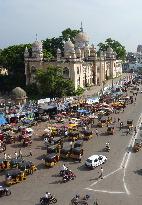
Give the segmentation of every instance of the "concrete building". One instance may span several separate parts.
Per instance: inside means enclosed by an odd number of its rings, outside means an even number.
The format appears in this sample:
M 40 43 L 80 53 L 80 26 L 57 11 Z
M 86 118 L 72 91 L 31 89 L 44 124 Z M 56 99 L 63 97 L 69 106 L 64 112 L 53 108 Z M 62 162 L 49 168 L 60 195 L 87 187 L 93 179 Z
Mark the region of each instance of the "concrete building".
M 25 62 L 25 66 L 26 84 L 32 84 L 35 80 L 35 71 L 40 68 L 44 69 L 51 65 L 56 66 L 62 68 L 62 73 L 64 78 L 72 80 L 76 90 L 79 86 L 83 88 L 87 86 L 102 84 L 106 80 L 110 78 L 114 78 L 122 74 L 122 65 L 121 61 L 116 59 L 116 53 L 109 47 L 106 52 L 101 52 L 98 54 L 94 45 L 90 45 L 88 36 L 83 30 L 82 24 L 80 31 L 76 36 L 74 40 L 74 45 L 69 38 L 64 44 L 64 49 L 63 56 L 60 49 L 57 49 L 57 54 L 55 59 L 50 62 L 43 58 L 42 42 L 36 40 L 32 45 L 32 55 L 30 56 L 27 47 L 24 54 Z

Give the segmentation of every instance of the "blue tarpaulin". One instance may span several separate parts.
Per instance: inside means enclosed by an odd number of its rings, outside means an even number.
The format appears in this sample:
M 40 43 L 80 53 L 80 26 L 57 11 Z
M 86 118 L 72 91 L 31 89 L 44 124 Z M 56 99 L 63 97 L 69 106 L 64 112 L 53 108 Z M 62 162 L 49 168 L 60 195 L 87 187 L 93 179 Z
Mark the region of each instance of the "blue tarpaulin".
M 0 126 L 3 125 L 5 125 L 7 122 L 3 114 L 1 112 L 0 115 Z

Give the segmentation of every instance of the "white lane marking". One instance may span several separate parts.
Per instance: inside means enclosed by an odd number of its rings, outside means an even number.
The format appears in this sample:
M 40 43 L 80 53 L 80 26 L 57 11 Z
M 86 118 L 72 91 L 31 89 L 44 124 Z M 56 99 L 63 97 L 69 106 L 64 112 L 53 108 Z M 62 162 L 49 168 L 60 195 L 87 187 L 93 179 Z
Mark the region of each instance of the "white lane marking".
M 96 192 L 99 192 L 113 194 L 126 194 L 126 192 L 115 191 L 101 190 L 96 190 L 89 188 L 85 188 L 85 189 Z
M 123 168 L 124 172 L 123 177 L 123 185 L 125 189 L 126 192 L 117 192 L 113 191 L 101 190 L 96 190 L 89 188 L 84 188 L 86 189 L 98 192 L 103 192 L 114 194 L 119 194 L 123 193 L 124 195 L 124 193 L 128 195 L 130 195 L 130 192 L 127 187 L 125 180 L 126 173 L 126 169 L 128 165 L 128 163 L 130 159 L 130 157 L 132 153 L 132 152 L 128 150 L 133 147 L 135 142 L 135 139 L 137 139 L 139 132 L 139 131 L 135 134 L 137 135 L 133 134 L 128 145 L 127 150 L 124 155 L 121 163 L 119 168 L 112 172 L 107 175 L 106 175 L 102 178 L 106 178 L 112 175 Z M 141 121 L 142 117 L 142 114 L 141 114 L 137 122 L 136 128 L 138 129 L 140 126 Z M 103 180 L 100 179 L 99 180 L 91 184 L 90 187 L 94 186 L 95 185 L 99 182 Z
M 121 169 L 123 168 L 118 168 L 118 169 L 112 172 L 107 175 L 103 176 L 103 179 L 104 179 L 112 175 L 117 172 Z M 101 181 L 102 181 L 102 179 L 100 179 L 90 185 L 90 187 L 94 186 L 96 184 Z

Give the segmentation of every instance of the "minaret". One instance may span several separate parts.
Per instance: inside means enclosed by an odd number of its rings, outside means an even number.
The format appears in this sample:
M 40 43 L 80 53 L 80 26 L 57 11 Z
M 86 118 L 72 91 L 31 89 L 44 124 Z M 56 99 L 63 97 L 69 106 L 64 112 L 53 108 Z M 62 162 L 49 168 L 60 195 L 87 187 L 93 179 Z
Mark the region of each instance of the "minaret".
M 80 30 L 83 34 L 83 25 L 81 20 L 81 25 Z
M 27 46 L 26 46 L 24 54 L 24 57 L 25 59 L 29 58 L 29 52 Z
M 57 61 L 61 61 L 61 51 L 58 47 L 57 52 Z

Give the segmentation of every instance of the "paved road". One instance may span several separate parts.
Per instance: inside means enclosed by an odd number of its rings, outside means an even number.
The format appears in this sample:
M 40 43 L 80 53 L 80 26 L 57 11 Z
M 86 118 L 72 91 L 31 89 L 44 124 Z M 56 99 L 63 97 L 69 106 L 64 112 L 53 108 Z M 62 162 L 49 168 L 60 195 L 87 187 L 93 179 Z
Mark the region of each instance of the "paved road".
M 78 177 L 73 181 L 63 184 L 60 183 L 61 178 L 57 176 L 59 169 L 63 162 L 61 162 L 56 166 L 50 169 L 45 169 L 44 164 L 42 160 L 43 155 L 46 151 L 43 148 L 43 143 L 41 139 L 38 135 L 35 135 L 34 140 L 33 147 L 34 153 L 33 157 L 25 157 L 25 159 L 30 159 L 34 161 L 38 167 L 38 171 L 31 176 L 29 176 L 27 180 L 11 187 L 12 195 L 8 197 L 4 197 L 0 199 L 0 205 L 35 205 L 39 204 L 39 198 L 47 191 L 54 193 L 58 200 L 57 205 L 68 205 L 72 197 L 77 193 L 89 193 L 92 199 L 97 198 L 100 205 L 133 205 L 134 203 L 137 205 L 141 205 L 141 191 L 142 187 L 141 178 L 142 169 L 141 164 L 141 151 L 134 154 L 132 153 L 128 161 L 127 161 L 128 157 L 124 158 L 125 154 L 128 149 L 128 145 L 132 137 L 133 133 L 126 136 L 125 129 L 119 131 L 118 123 L 115 124 L 115 134 L 112 136 L 105 136 L 104 131 L 105 133 L 106 128 L 99 128 L 99 136 L 95 137 L 91 140 L 85 143 L 84 148 L 84 154 L 83 159 L 81 163 L 69 161 L 65 162 Z M 108 159 L 107 163 L 103 166 L 104 172 L 104 179 L 96 181 L 100 171 L 100 167 L 94 170 L 89 170 L 86 168 L 84 166 L 85 159 L 93 154 L 102 154 L 107 155 Z M 119 117 L 125 124 L 128 118 L 134 119 L 134 125 L 136 125 L 140 115 L 141 111 L 142 96 L 140 93 L 137 98 L 136 106 L 135 104 L 129 105 L 123 113 L 111 115 L 117 119 Z M 111 147 L 111 151 L 108 153 L 103 152 L 103 149 L 107 141 L 110 141 Z M 8 151 L 6 152 L 14 153 L 17 148 L 14 144 L 12 147 L 8 147 Z M 34 129 L 37 134 L 40 128 L 41 130 L 41 125 L 40 125 Z M 26 155 L 30 152 L 27 148 L 22 152 Z M 0 176 L 1 182 L 4 178 L 4 176 Z M 122 163 L 123 158 L 125 163 Z M 42 126 L 45 127 L 45 124 Z M 125 162 L 128 162 L 126 165 Z M 121 165 L 123 164 L 124 168 Z

